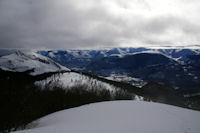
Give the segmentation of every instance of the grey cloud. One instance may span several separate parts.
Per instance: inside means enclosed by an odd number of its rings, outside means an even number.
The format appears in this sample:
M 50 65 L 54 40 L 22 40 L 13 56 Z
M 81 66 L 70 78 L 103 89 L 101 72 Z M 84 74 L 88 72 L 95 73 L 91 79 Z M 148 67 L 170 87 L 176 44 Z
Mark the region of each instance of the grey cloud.
M 142 43 L 145 45 L 152 44 L 173 44 L 180 40 L 176 40 L 167 38 L 161 39 L 163 38 L 157 39 L 161 36 L 168 36 L 167 30 L 179 32 L 185 36 L 188 35 L 188 38 L 196 38 L 196 41 L 200 41 L 199 37 L 200 33 L 200 26 L 184 19 L 184 14 L 181 16 L 166 15 L 147 18 L 143 16 L 135 14 L 128 19 L 122 16 L 114 16 L 102 1 L 87 1 L 92 3 L 92 6 L 86 7 L 82 4 L 80 9 L 79 3 L 84 1 L 78 0 L 70 0 L 66 1 L 62 0 L 58 1 L 50 0 L 0 0 L 0 22 L 0 48 L 50 48 L 54 49 L 67 48 L 89 48 L 109 46 L 119 46 L 122 42 L 133 43 Z M 146 6 L 149 4 L 144 1 Z

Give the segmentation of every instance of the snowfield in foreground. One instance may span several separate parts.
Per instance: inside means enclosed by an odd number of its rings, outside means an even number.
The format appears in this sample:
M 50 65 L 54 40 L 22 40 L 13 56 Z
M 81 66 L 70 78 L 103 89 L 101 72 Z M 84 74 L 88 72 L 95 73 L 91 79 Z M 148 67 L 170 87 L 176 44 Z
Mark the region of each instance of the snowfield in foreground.
M 51 114 L 36 121 L 31 124 L 33 128 L 21 131 L 18 131 L 14 133 L 200 133 L 200 127 L 199 125 L 200 121 L 200 112 L 181 108 L 173 106 L 156 103 L 139 101 L 114 101 L 112 102 L 106 102 L 91 104 L 79 107 L 61 111 Z

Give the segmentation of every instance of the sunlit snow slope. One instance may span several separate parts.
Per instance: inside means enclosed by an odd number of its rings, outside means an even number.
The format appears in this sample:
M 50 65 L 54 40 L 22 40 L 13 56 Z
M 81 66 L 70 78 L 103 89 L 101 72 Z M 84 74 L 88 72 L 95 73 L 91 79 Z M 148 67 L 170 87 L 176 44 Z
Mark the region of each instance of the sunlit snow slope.
M 149 102 L 135 101 L 115 101 L 113 102 L 106 102 L 91 104 L 83 106 L 76 108 L 65 110 L 51 114 L 36 121 L 30 124 L 31 129 L 15 132 L 18 133 L 79 133 L 200 133 L 200 127 L 199 125 L 200 121 L 200 112 L 194 111 L 173 106 L 156 103 Z
M 117 88 L 112 85 L 109 84 L 98 80 L 81 74 L 73 72 L 65 72 L 67 73 L 57 74 L 40 81 L 36 81 L 35 84 L 36 85 L 40 86 L 41 88 L 45 89 L 46 85 L 48 85 L 48 89 L 50 89 L 54 87 L 59 87 L 69 89 L 75 87 L 73 86 L 82 85 L 86 85 L 88 89 L 93 89 L 91 88 L 97 87 L 111 91 L 115 91 Z
M 67 71 L 69 71 L 69 69 L 60 65 L 56 63 L 50 59 L 34 52 L 28 51 L 30 52 L 15 51 L 17 52 L 15 52 L 11 54 L 0 57 L 0 68 L 4 70 L 18 72 L 23 72 L 31 70 L 31 75 L 36 75 L 41 74 L 47 72 Z

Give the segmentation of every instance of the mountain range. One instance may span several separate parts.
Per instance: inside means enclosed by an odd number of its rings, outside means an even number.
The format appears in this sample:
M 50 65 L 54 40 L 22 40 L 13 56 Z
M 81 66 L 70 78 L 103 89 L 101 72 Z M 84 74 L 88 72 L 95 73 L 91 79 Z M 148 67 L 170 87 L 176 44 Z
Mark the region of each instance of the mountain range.
M 181 89 L 189 93 L 198 93 L 199 91 L 198 86 L 200 86 L 200 49 L 161 49 L 139 48 L 111 48 L 113 49 L 91 50 L 58 50 L 38 51 L 39 54 L 46 56 L 59 63 L 73 70 L 89 73 L 94 75 L 106 77 L 111 79 L 116 79 L 116 77 L 130 77 L 133 79 L 128 81 L 130 83 L 138 83 L 136 81 L 155 82 L 168 85 L 176 89 Z
M 41 51 L 3 50 L 0 55 L 0 84 L 2 89 L 0 90 L 1 100 L 0 104 L 2 108 L 1 110 L 0 131 L 7 131 L 16 130 L 31 122 L 31 121 L 53 112 L 95 102 L 115 100 L 129 100 L 150 101 L 174 105 L 191 109 L 200 110 L 199 72 L 199 50 L 186 49 L 180 50 L 155 49 L 137 48 L 114 48 L 116 49 L 98 50 L 55 50 Z

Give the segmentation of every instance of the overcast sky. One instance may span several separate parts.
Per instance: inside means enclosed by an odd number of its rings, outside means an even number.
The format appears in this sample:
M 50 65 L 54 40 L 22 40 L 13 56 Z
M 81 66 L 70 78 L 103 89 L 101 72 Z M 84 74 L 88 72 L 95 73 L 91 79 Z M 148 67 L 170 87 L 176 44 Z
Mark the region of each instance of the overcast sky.
M 52 49 L 95 48 L 127 46 L 131 47 L 146 46 L 185 46 L 200 45 L 200 0 L 121 0 L 0 0 L 0 48 L 45 48 Z

